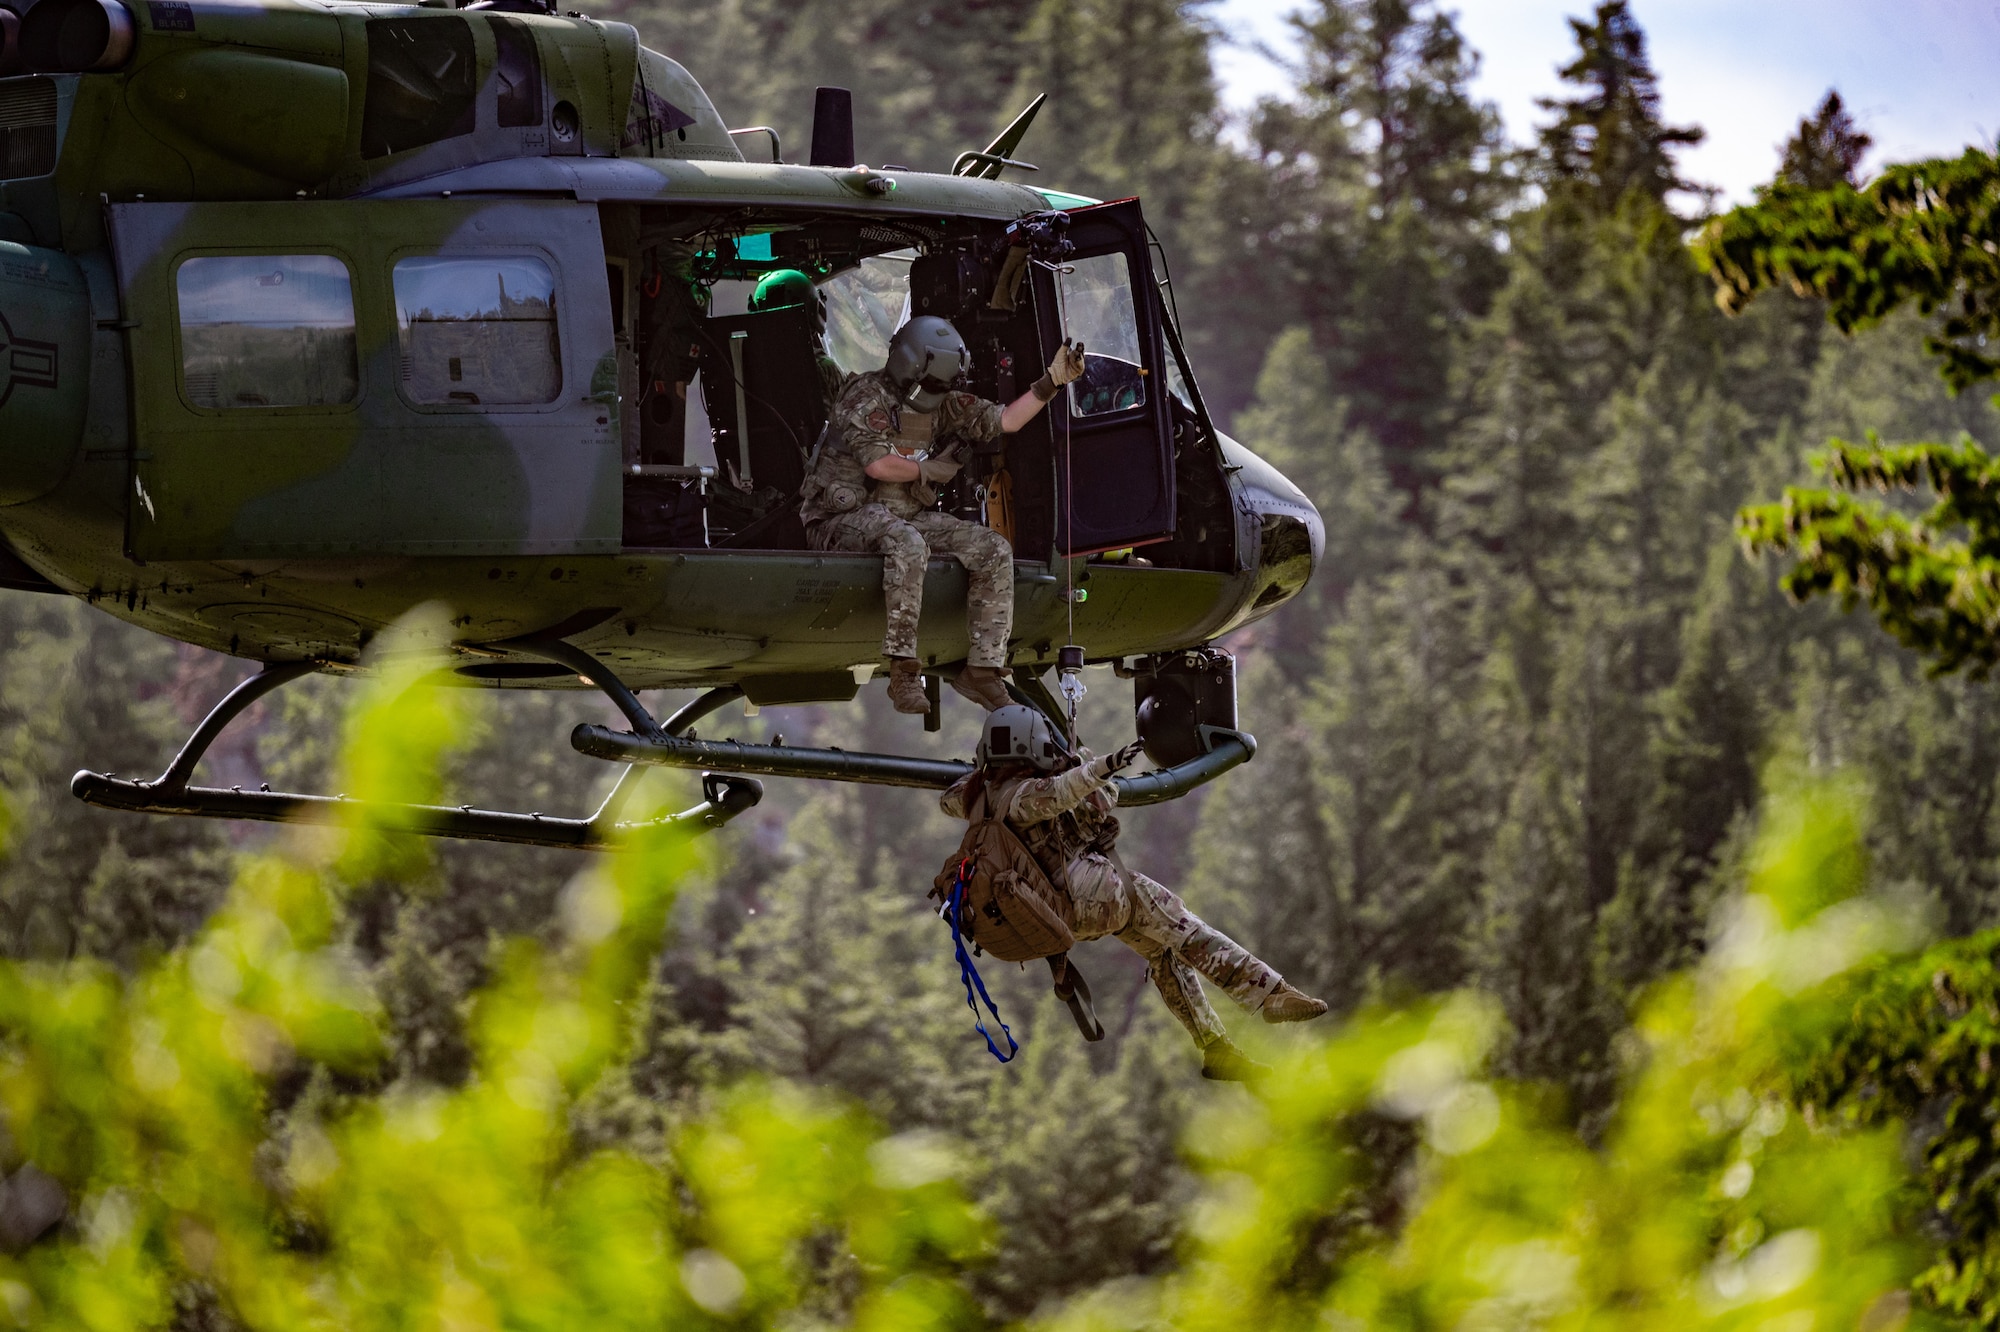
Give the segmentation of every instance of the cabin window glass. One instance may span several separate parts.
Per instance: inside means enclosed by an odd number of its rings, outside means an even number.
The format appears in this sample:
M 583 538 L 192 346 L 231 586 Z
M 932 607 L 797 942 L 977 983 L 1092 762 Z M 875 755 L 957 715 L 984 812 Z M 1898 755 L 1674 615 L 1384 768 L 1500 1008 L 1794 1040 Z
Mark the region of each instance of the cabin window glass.
M 1193 394 L 1189 387 L 1186 373 L 1178 355 L 1173 353 L 1170 346 L 1165 368 L 1166 385 L 1171 396 L 1190 412 L 1194 411 Z
M 562 385 L 554 278 L 547 264 L 533 257 L 500 256 L 483 258 L 429 257 L 404 259 L 394 266 L 393 283 L 401 336 L 401 371 L 405 394 L 415 403 L 446 405 L 520 405 L 552 402 Z
M 177 270 L 177 289 L 184 382 L 189 403 L 200 408 L 254 408 L 331 406 L 355 401 L 359 385 L 351 275 L 344 261 L 330 255 L 256 256 L 190 257 Z
M 1068 387 L 1071 414 L 1078 418 L 1105 415 L 1141 406 L 1148 400 L 1129 265 L 1123 252 L 1075 260 L 1058 273 L 1065 335 L 1085 343 L 1086 373 Z
M 822 287 L 828 301 L 827 352 L 842 369 L 851 373 L 866 373 L 884 368 L 891 336 L 909 317 L 910 267 L 916 256 L 912 249 L 864 259 L 860 264 L 827 280 Z
M 369 67 L 363 113 L 361 156 L 367 160 L 474 132 L 478 82 L 473 36 L 467 19 L 439 14 L 422 18 L 369 20 L 366 25 Z

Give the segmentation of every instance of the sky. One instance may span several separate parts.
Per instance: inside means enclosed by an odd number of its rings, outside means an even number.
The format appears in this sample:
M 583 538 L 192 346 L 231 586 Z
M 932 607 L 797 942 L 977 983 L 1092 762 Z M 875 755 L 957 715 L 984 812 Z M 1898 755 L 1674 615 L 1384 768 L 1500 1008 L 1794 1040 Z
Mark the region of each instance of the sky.
M 1632 11 L 1646 32 L 1669 124 L 1703 126 L 1708 140 L 1680 156 L 1684 176 L 1721 188 L 1723 203 L 1741 202 L 1776 170 L 1780 146 L 1829 88 L 1837 88 L 1862 128 L 1877 141 L 1863 168 L 1928 156 L 1954 156 L 1971 142 L 1991 147 L 2000 128 L 2000 0 L 1632 0 Z M 1592 0 L 1445 0 L 1483 61 L 1474 92 L 1498 104 L 1511 137 L 1524 142 L 1544 117 L 1534 102 L 1561 89 L 1555 70 L 1575 49 L 1565 16 L 1587 14 Z M 1217 60 L 1226 101 L 1239 109 L 1286 90 L 1286 71 L 1257 53 L 1259 43 L 1283 54 L 1291 44 L 1284 15 L 1301 7 L 1301 0 L 1218 0 L 1209 12 L 1232 41 Z

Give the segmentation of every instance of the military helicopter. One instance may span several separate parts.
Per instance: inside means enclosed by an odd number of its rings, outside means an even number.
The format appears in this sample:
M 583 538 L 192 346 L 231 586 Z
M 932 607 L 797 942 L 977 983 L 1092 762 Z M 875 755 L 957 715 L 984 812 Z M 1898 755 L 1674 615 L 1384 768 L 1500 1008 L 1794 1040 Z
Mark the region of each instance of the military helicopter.
M 759 800 L 758 774 L 942 788 L 966 765 L 905 756 L 701 739 L 692 724 L 738 697 L 756 706 L 849 701 L 882 663 L 881 558 L 807 550 L 795 498 L 828 410 L 815 367 L 823 353 L 849 373 L 879 368 L 889 333 L 914 312 L 952 318 L 974 351 L 971 391 L 1010 400 L 1068 336 L 1090 347 L 1086 374 L 998 454 L 969 467 L 946 504 L 1005 532 L 1017 552 L 1013 692 L 1062 721 L 1057 693 L 1084 664 L 1110 662 L 1134 682 L 1138 729 L 1158 770 L 1121 780 L 1126 805 L 1174 798 L 1251 757 L 1255 742 L 1236 729 L 1233 661 L 1211 641 L 1273 610 L 1306 583 L 1325 545 L 1321 518 L 1295 485 L 1213 426 L 1188 362 L 1166 266 L 1135 199 L 1107 203 L 1006 179 L 1040 102 L 945 174 L 857 163 L 849 93 L 819 90 L 808 163 L 787 163 L 775 129 L 728 127 L 687 69 L 642 45 L 634 28 L 515 0 L 407 5 L 333 0 L 0 0 L 0 104 L 0 586 L 71 595 L 155 633 L 264 664 L 216 706 L 157 780 L 79 772 L 72 790 L 93 804 L 140 812 L 296 823 L 341 818 L 345 798 L 189 784 L 207 746 L 254 700 L 310 672 L 357 673 L 373 636 L 421 603 L 449 605 L 452 679 L 471 686 L 602 690 L 630 727 L 577 726 L 578 751 L 628 766 L 605 805 L 588 819 L 430 806 L 388 810 L 396 826 L 431 835 L 585 849 L 610 845 L 636 776 L 653 765 L 702 770 L 705 802 L 674 820 L 694 832 L 720 825 Z M 921 652 L 932 702 L 965 658 L 963 568 L 939 559 L 927 571 Z M 805 273 L 826 302 L 824 344 L 811 305 L 750 309 L 752 284 L 779 269 Z M 639 690 L 705 689 L 671 718 L 655 718 Z

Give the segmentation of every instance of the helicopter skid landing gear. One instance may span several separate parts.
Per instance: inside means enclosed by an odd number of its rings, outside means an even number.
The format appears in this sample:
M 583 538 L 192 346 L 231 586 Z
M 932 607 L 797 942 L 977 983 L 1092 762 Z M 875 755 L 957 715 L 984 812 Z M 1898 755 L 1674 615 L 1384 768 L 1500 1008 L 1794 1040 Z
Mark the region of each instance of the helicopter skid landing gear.
M 579 724 L 570 735 L 573 747 L 587 756 L 618 762 L 772 776 L 841 781 L 943 790 L 971 771 L 970 763 L 857 751 L 704 739 L 683 734 L 693 723 L 742 695 L 738 686 L 726 685 L 711 689 L 677 712 L 666 724 L 621 733 L 603 725 Z M 1130 777 L 1114 777 L 1121 807 L 1149 805 L 1177 798 L 1253 758 L 1257 741 L 1247 733 L 1211 727 L 1210 748 L 1198 757 L 1170 768 Z
M 387 825 L 413 834 L 578 850 L 611 850 L 620 834 L 638 828 L 670 827 L 692 836 L 718 828 L 760 802 L 763 788 L 750 774 L 944 790 L 971 770 L 966 762 L 820 748 L 708 740 L 685 734 L 695 723 L 743 694 L 735 684 L 711 688 L 661 724 L 609 667 L 578 647 L 558 639 L 521 638 L 492 645 L 564 665 L 597 687 L 625 714 L 631 730 L 582 723 L 572 731 L 572 746 L 584 755 L 629 765 L 596 813 L 584 819 L 458 807 L 374 804 L 367 808 Z M 344 797 L 189 786 L 194 767 L 227 725 L 259 698 L 316 669 L 316 662 L 274 664 L 234 688 L 206 717 L 160 777 L 147 782 L 84 770 L 71 779 L 72 794 L 90 804 L 133 812 L 283 823 L 330 824 L 342 821 L 362 804 Z M 1229 727 L 1203 726 L 1204 752 L 1159 771 L 1113 778 L 1123 808 L 1150 805 L 1177 798 L 1253 758 L 1255 738 Z M 645 767 L 702 769 L 704 803 L 677 815 L 643 825 L 622 824 L 617 819 Z M 1067 727 L 1062 712 L 1040 679 L 1026 675 L 1011 683 L 1010 693 Z
M 647 825 L 620 824 L 617 820 L 643 769 L 629 766 L 597 812 L 584 819 L 459 807 L 389 804 L 315 795 L 189 786 L 195 765 L 228 724 L 259 698 L 315 669 L 316 662 L 274 664 L 235 687 L 205 718 L 165 771 L 153 781 L 130 780 L 86 770 L 77 773 L 71 783 L 72 794 L 92 805 L 134 812 L 281 823 L 338 824 L 363 808 L 389 827 L 421 835 L 589 851 L 611 849 L 620 834 L 640 828 L 669 827 L 694 836 L 720 827 L 761 801 L 762 785 L 749 778 L 704 772 L 702 805 Z M 626 690 L 640 716 L 647 715 Z

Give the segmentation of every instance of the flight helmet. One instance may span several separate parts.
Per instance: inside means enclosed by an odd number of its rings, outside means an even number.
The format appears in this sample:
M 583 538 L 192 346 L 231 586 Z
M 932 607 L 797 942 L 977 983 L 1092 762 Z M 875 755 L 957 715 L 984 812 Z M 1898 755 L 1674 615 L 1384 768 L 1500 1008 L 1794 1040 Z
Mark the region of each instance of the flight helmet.
M 1052 771 L 1060 765 L 1064 750 L 1048 720 L 1039 711 L 1024 705 L 1012 704 L 989 713 L 985 721 L 977 751 L 978 762 L 983 766 L 1009 761 L 1024 761 L 1043 771 Z
M 949 321 L 935 316 L 917 316 L 897 330 L 890 341 L 885 374 L 904 405 L 920 412 L 933 412 L 970 369 L 970 354 L 962 337 Z
M 813 313 L 815 333 L 824 335 L 827 321 L 827 300 L 825 294 L 804 272 L 793 268 L 771 271 L 759 281 L 749 301 L 749 309 L 758 312 L 806 305 Z

